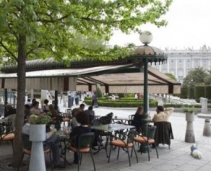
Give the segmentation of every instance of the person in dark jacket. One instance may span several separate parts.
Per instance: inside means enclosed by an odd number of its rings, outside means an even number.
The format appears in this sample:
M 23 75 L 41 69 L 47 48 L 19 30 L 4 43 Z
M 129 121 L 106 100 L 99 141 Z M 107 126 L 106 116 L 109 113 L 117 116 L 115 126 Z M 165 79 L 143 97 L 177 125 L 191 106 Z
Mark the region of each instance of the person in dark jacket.
M 88 110 L 85 110 L 85 113 L 88 115 L 89 119 L 89 123 L 91 124 L 95 117 L 95 113 L 93 109 L 93 106 L 89 106 Z
M 141 131 L 143 116 L 144 118 L 143 114 L 144 114 L 143 106 L 140 106 L 138 107 L 133 119 L 132 124 L 133 125 L 135 126 L 137 131 L 140 132 Z
M 87 114 L 83 111 L 82 111 L 80 112 L 76 115 L 76 119 L 79 124 L 80 122 L 80 126 L 75 127 L 70 134 L 71 142 L 70 141 L 71 145 L 71 146 L 76 147 L 78 147 L 78 144 L 79 136 L 85 133 L 87 133 L 91 132 L 91 130 L 89 126 L 88 127 L 89 123 L 89 119 Z M 78 164 L 78 156 L 77 152 L 74 152 L 74 159 L 73 163 L 76 164 Z
M 16 109 L 11 106 L 13 105 L 8 104 L 6 105 L 5 106 L 6 109 L 4 117 L 6 117 L 13 114 L 16 114 Z

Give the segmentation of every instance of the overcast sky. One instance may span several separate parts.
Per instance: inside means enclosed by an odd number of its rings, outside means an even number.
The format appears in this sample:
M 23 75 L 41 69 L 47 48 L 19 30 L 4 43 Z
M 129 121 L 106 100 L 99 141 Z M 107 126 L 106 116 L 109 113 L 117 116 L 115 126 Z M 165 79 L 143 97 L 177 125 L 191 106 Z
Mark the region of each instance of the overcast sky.
M 191 48 L 198 49 L 204 45 L 211 46 L 211 0 L 173 0 L 173 2 L 168 13 L 163 17 L 168 21 L 168 25 L 165 27 L 158 28 L 152 25 L 142 25 L 140 28 L 142 31 L 147 30 L 151 31 L 153 35 L 153 40 L 151 45 L 164 49 L 165 47 L 169 48 L 178 49 L 182 49 L 190 47 Z M 111 39 L 109 43 L 113 45 L 116 44 L 120 45 L 124 45 L 128 43 L 133 43 L 140 46 L 139 35 L 132 33 L 130 35 L 126 35 L 120 32 L 121 31 L 116 31 Z

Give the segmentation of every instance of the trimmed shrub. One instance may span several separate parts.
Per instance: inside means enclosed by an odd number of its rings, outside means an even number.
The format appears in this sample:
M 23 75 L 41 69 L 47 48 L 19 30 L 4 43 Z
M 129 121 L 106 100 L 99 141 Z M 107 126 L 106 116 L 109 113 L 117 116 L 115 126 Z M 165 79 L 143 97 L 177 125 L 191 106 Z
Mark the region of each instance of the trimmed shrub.
M 184 98 L 184 99 L 188 98 L 188 87 L 181 87 L 181 91 L 180 98 Z
M 143 100 L 127 100 L 129 101 L 123 100 L 110 100 L 102 99 L 98 99 L 98 104 L 99 106 L 114 107 L 137 107 L 143 105 Z M 152 107 L 158 106 L 157 105 L 158 102 L 154 100 L 150 100 L 149 102 L 149 106 Z M 91 99 L 85 99 L 85 102 L 87 105 L 91 105 L 92 101 Z
M 197 101 L 200 101 L 200 97 L 205 97 L 205 85 L 196 85 L 195 87 L 195 91 L 193 92 L 195 92 L 194 96 Z

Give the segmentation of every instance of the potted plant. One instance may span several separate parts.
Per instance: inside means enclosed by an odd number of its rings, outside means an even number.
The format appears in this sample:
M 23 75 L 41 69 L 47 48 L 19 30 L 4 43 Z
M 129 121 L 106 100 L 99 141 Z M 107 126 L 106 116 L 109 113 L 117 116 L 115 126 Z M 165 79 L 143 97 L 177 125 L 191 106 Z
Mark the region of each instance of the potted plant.
M 46 171 L 44 154 L 43 145 L 43 141 L 47 140 L 46 139 L 46 124 L 50 122 L 51 121 L 51 117 L 47 115 L 34 115 L 34 114 L 30 116 L 30 121 L 29 138 L 31 142 L 32 140 L 32 146 L 30 159 L 29 170 L 32 171 L 36 171 L 38 170 L 42 171 Z
M 51 117 L 48 115 L 36 115 L 32 114 L 30 117 L 30 141 L 44 141 L 46 138 L 46 124 L 47 124 L 51 121 Z
M 194 121 L 194 119 L 195 109 L 193 105 L 189 105 L 184 107 L 183 106 L 183 111 L 186 115 L 186 121 Z
M 183 109 L 183 113 L 184 111 L 186 115 L 187 126 L 186 129 L 185 142 L 195 143 L 195 138 L 193 124 L 194 119 L 195 109 L 193 105 L 190 106 L 189 104 L 187 107 L 186 105 Z

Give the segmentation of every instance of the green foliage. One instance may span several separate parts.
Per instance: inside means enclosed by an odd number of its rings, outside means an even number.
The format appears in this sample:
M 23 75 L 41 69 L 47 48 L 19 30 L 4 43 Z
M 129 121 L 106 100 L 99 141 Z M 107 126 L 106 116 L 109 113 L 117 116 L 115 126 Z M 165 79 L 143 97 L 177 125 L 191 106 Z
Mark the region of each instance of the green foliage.
M 210 103 L 211 99 L 211 85 L 206 85 L 206 98 L 210 99 L 209 100 Z
M 171 79 L 176 80 L 176 78 L 173 74 L 169 73 L 165 73 L 165 75 L 166 75 L 171 78 Z
M 195 91 L 195 99 L 198 101 L 200 101 L 200 97 L 208 98 L 210 101 L 211 97 L 211 85 L 196 85 L 195 88 L 194 93 Z
M 165 109 L 166 108 L 168 107 L 181 108 L 185 108 L 189 106 L 190 105 L 176 104 L 164 104 Z M 197 104 L 195 104 L 191 106 L 194 106 L 194 108 L 201 108 L 201 105 Z
M 47 124 L 51 121 L 51 117 L 48 115 L 36 115 L 32 114 L 30 117 L 30 123 L 33 124 Z
M 195 109 L 193 105 L 190 106 L 189 104 L 188 106 L 184 106 L 183 109 L 184 114 L 185 113 L 192 114 L 195 112 Z
M 97 83 L 96 88 L 97 98 L 102 97 L 103 97 L 103 96 L 100 85 L 98 84 Z
M 124 57 L 133 52 L 134 48 L 131 43 L 127 48 L 116 46 L 112 48 L 105 47 L 107 41 L 108 41 L 112 35 L 114 29 L 120 29 L 122 32 L 127 33 L 138 30 L 139 26 L 148 22 L 160 26 L 164 26 L 168 23 L 160 17 L 168 11 L 168 10 L 172 0 L 157 1 L 157 0 L 146 1 L 134 0 L 117 0 L 113 1 L 91 0 L 75 1 L 77 0 L 66 1 L 52 0 L 48 1 L 38 0 L 12 0 L 8 1 L 4 0 L 0 2 L 0 56 L 7 56 L 11 62 L 16 61 L 18 54 L 18 41 L 20 36 L 24 36 L 26 39 L 23 43 L 26 56 L 29 58 L 47 58 L 52 55 L 56 60 L 64 62 L 68 64 L 70 60 L 80 60 L 86 58 L 90 59 L 111 60 L 120 57 Z
M 133 99 L 127 100 L 112 100 L 104 99 L 100 99 L 98 100 L 98 104 L 99 106 L 114 107 L 135 107 L 142 106 L 144 104 L 143 100 L 133 100 L 135 99 L 131 100 Z M 150 100 L 150 104 L 149 102 L 150 107 L 154 107 L 157 106 L 157 101 L 153 100 Z M 87 105 L 91 105 L 92 102 L 91 99 L 85 99 L 85 102 Z
M 186 99 L 187 97 L 188 99 L 188 87 L 182 86 L 181 89 L 180 98 Z
M 201 67 L 197 67 L 199 68 L 195 68 L 189 71 L 187 75 L 184 79 L 183 84 L 184 87 L 195 86 L 197 84 L 204 84 L 204 79 L 208 74 L 206 70 Z
M 134 100 L 135 94 L 133 93 L 128 93 L 126 94 L 125 94 L 124 98 L 133 98 Z
M 205 97 L 205 85 L 196 85 L 195 88 L 194 92 L 196 93 L 194 95 L 196 100 L 197 98 L 199 101 L 200 97 Z

